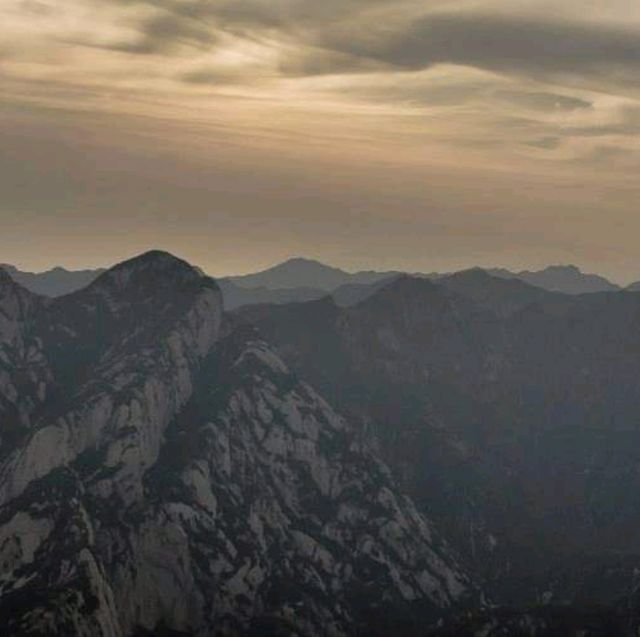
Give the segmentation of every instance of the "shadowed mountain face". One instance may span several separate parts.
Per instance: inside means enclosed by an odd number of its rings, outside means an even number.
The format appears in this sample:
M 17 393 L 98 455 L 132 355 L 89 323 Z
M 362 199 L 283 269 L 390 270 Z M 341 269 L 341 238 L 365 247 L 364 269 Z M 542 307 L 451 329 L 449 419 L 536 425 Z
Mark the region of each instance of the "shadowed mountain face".
M 488 588 L 499 602 L 534 603 L 544 598 L 565 601 L 584 597 L 608 602 L 631 591 L 640 553 L 640 506 L 635 495 L 640 484 L 640 295 L 622 292 L 569 296 L 548 292 L 519 281 L 494 278 L 479 270 L 430 281 L 400 277 L 355 307 L 339 308 L 330 300 L 280 307 L 257 307 L 238 311 L 239 319 L 256 325 L 292 368 L 305 375 L 370 438 L 420 508 L 431 511 L 450 540 L 486 578 Z
M 45 299 L 28 292 L 0 271 L 0 624 L 5 635 L 72 635 L 116 637 L 151 634 L 210 635 L 371 635 L 406 634 L 475 593 L 475 586 L 431 523 L 401 491 L 390 472 L 350 422 L 344 419 L 308 384 L 296 376 L 252 328 L 224 318 L 218 284 L 167 253 L 153 252 L 114 267 L 82 290 L 58 299 Z
M 25 288 L 37 294 L 48 297 L 62 296 L 76 291 L 85 287 L 97 278 L 105 270 L 101 269 L 76 271 L 71 271 L 58 267 L 45 272 L 37 273 L 23 272 L 13 266 L 5 264 L 0 266 L 4 270 L 18 283 Z

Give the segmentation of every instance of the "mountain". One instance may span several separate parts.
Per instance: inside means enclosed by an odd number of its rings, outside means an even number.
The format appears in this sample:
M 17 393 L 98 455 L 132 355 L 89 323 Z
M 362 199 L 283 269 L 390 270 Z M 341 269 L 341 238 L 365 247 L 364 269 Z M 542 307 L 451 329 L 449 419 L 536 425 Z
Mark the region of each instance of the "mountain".
M 263 272 L 249 275 L 224 278 L 217 280 L 223 292 L 225 308 L 230 311 L 241 307 L 264 304 L 274 304 L 279 305 L 317 300 L 331 293 L 339 305 L 346 306 L 354 305 L 373 293 L 387 282 L 392 280 L 398 273 L 389 272 L 385 273 L 368 271 L 355 273 L 348 273 L 313 260 L 294 258 Z
M 183 261 L 163 252 L 151 252 L 107 270 L 86 288 L 53 300 L 30 293 L 0 271 L 0 622 L 6 635 L 90 636 L 119 637 L 145 635 L 418 635 L 427 623 L 477 594 L 477 587 L 427 516 L 401 491 L 393 475 L 348 419 L 343 418 L 298 373 L 293 373 L 254 328 L 223 313 L 219 285 Z
M 494 276 L 508 279 L 516 278 L 535 286 L 551 291 L 575 295 L 588 293 L 609 292 L 619 291 L 621 288 L 599 275 L 583 273 L 577 266 L 551 266 L 539 271 L 525 271 L 514 273 L 504 269 L 487 269 L 488 273 Z
M 555 297 L 555 293 L 550 292 L 515 278 L 499 278 L 480 268 L 474 269 L 440 277 L 436 280 L 437 284 L 475 302 L 478 306 L 496 313 L 500 316 L 507 316 L 532 304 L 549 301 Z
M 220 284 L 224 293 L 227 309 L 232 310 L 245 306 L 261 304 L 282 304 L 317 300 L 328 293 L 332 294 L 338 305 L 345 307 L 354 305 L 368 297 L 385 284 L 400 276 L 409 276 L 400 272 L 374 272 L 370 271 L 351 273 L 309 259 L 295 258 L 256 274 L 221 279 Z M 609 292 L 621 290 L 618 286 L 597 275 L 582 273 L 576 266 L 552 266 L 540 271 L 511 272 L 505 269 L 489 269 L 483 270 L 494 279 L 519 280 L 532 286 L 549 291 L 574 295 L 586 293 Z M 410 276 L 436 281 L 451 278 L 463 273 L 449 273 L 411 274 Z
M 328 293 L 322 289 L 305 287 L 299 288 L 269 288 L 265 287 L 245 288 L 234 283 L 229 279 L 220 279 L 218 283 L 223 295 L 225 309 L 230 311 L 241 307 L 259 304 L 284 304 L 316 300 L 324 296 Z
M 632 284 L 627 287 L 626 290 L 632 292 L 640 292 L 640 281 L 637 282 Z
M 223 296 L 225 309 L 229 311 L 248 306 L 273 304 L 278 305 L 284 305 L 292 303 L 302 303 L 320 299 L 328 295 L 332 297 L 339 306 L 346 307 L 355 305 L 370 296 L 394 278 L 390 277 L 370 284 L 347 283 L 330 292 L 317 288 L 268 288 L 264 287 L 252 288 L 244 288 L 235 284 L 229 279 L 223 279 L 218 281 Z
M 27 289 L 37 294 L 50 297 L 55 297 L 65 295 L 85 287 L 99 276 L 105 270 L 101 269 L 72 271 L 59 267 L 40 273 L 34 273 L 21 271 L 11 265 L 1 264 L 0 268 L 8 273 L 12 279 Z
M 317 300 L 330 291 L 340 306 L 355 305 L 383 284 L 405 274 L 397 271 L 387 272 L 364 271 L 351 273 L 309 259 L 294 258 L 261 272 L 248 275 L 226 277 L 218 280 L 225 297 L 225 307 L 230 310 L 249 305 L 270 303 L 279 304 Z M 582 273 L 576 266 L 552 266 L 541 271 L 524 271 L 515 273 L 505 269 L 486 269 L 487 273 L 494 277 L 506 279 L 519 279 L 534 286 L 548 290 L 569 294 L 576 294 L 615 291 L 621 289 L 601 276 Z M 59 267 L 40 273 L 22 272 L 12 265 L 0 265 L 17 282 L 29 290 L 43 296 L 54 297 L 65 295 L 85 287 L 102 273 L 103 269 L 72 271 Z M 452 276 L 450 273 L 411 274 L 415 277 L 437 280 Z
M 498 279 L 476 270 L 433 281 L 402 276 L 354 307 L 339 308 L 330 298 L 303 304 L 246 308 L 235 313 L 241 322 L 255 325 L 293 370 L 307 377 L 360 431 L 363 438 L 373 445 L 419 508 L 428 514 L 484 581 L 489 593 L 498 604 L 530 606 L 551 600 L 562 604 L 587 599 L 612 605 L 638 586 L 640 506 L 635 495 L 640 481 L 640 331 L 640 296 L 619 291 L 575 296 L 548 292 L 519 281 Z
M 358 304 L 371 296 L 384 287 L 388 285 L 399 277 L 405 275 L 397 274 L 392 274 L 388 276 L 372 283 L 347 283 L 334 290 L 331 295 L 336 304 L 341 307 L 350 307 Z
M 229 281 L 242 288 L 267 288 L 271 289 L 294 288 L 308 288 L 332 291 L 345 284 L 371 284 L 398 273 L 387 273 L 367 271 L 352 274 L 316 261 L 302 258 L 293 258 L 262 272 L 241 276 L 227 277 Z

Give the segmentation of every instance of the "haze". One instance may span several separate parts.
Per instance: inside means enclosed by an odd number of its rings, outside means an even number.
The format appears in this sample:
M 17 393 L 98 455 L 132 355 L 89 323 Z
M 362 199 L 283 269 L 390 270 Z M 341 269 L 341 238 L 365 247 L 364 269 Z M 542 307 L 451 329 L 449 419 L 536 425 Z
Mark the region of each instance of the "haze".
M 0 28 L 0 259 L 34 271 L 58 264 L 73 268 L 103 266 L 154 246 L 176 253 L 218 275 L 256 270 L 299 253 L 350 269 L 454 270 L 475 265 L 521 269 L 570 262 L 623 283 L 638 278 L 640 119 L 640 6 L 635 0 L 494 1 L 484 0 L 2 0 Z

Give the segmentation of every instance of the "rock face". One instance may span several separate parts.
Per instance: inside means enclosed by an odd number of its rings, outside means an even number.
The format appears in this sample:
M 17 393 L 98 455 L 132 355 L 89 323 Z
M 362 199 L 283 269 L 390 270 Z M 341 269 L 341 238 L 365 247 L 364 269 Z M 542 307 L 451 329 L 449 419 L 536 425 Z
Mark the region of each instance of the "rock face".
M 389 634 L 384 621 L 396 627 L 417 617 L 423 622 L 475 593 L 474 586 L 429 521 L 401 494 L 388 469 L 377 459 L 350 427 L 310 386 L 296 377 L 250 327 L 231 323 L 223 316 L 220 292 L 215 282 L 169 254 L 152 252 L 115 267 L 85 289 L 60 299 L 46 300 L 28 293 L 0 273 L 0 624 L 5 635 L 72 635 L 116 637 L 151 634 L 221 635 L 267 634 L 332 635 Z

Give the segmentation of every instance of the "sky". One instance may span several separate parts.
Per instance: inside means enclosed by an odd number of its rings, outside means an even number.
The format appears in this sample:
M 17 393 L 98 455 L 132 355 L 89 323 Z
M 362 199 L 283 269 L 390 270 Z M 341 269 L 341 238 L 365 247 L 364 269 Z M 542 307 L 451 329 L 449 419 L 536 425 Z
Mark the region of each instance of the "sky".
M 105 266 L 151 248 L 166 249 L 218 275 L 255 271 L 295 255 L 316 258 L 347 269 L 455 270 L 478 265 L 523 269 L 570 262 L 623 283 L 640 279 L 640 4 L 635 0 L 37 0 L 1 0 L 0 13 L 0 260 L 30 270 Z

